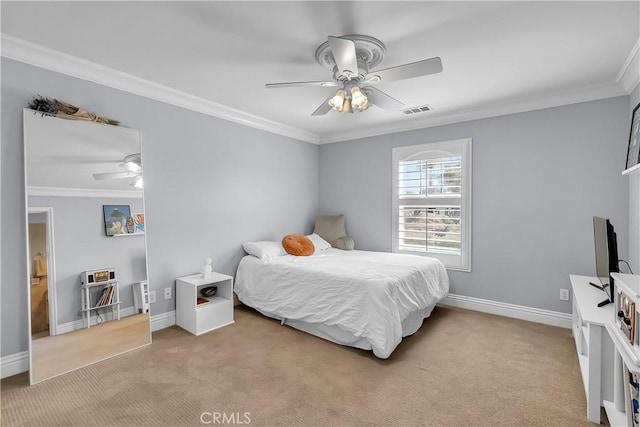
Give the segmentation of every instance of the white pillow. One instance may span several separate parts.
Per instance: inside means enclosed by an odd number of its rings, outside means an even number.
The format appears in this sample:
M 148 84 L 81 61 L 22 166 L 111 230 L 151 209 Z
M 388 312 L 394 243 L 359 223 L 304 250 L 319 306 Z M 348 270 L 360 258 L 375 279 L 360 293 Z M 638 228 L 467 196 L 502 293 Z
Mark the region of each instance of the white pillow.
M 318 251 L 325 250 L 331 248 L 331 244 L 318 235 L 314 233 L 306 236 L 306 237 L 310 239 Z
M 246 242 L 242 245 L 244 250 L 249 254 L 259 258 L 270 258 L 274 257 L 283 256 L 287 254 L 281 243 L 282 242 L 262 241 L 257 241 L 255 242 Z

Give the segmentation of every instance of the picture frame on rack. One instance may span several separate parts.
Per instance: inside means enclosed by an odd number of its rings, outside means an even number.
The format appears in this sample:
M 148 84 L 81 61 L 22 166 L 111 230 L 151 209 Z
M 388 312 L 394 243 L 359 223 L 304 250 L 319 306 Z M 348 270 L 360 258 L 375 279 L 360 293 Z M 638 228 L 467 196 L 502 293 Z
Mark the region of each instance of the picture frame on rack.
M 617 313 L 621 313 L 622 317 L 619 316 L 616 321 L 619 328 L 628 339 L 631 345 L 634 345 L 636 340 L 636 321 L 635 317 L 636 311 L 635 306 L 635 302 L 624 293 L 625 292 L 620 291 L 617 298 L 618 302 Z M 628 324 L 624 323 L 622 319 L 628 319 L 629 323 Z
M 640 103 L 633 109 L 632 116 L 628 149 L 625 170 L 629 169 L 639 164 L 640 164 Z
M 128 219 L 131 219 L 131 214 L 130 205 L 103 205 L 105 232 L 107 236 L 113 236 L 123 234 L 129 234 L 127 228 Z
M 134 213 L 132 214 L 134 225 L 135 225 L 134 234 L 144 234 L 145 232 L 145 214 L 143 213 Z

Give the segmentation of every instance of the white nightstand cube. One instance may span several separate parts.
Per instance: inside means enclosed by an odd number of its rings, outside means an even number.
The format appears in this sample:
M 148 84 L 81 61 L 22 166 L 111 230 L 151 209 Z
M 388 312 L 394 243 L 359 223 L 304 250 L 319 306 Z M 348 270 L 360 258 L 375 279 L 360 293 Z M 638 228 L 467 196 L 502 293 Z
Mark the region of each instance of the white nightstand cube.
M 233 277 L 219 273 L 214 272 L 205 278 L 200 274 L 181 277 L 176 279 L 176 324 L 195 335 L 199 335 L 233 323 Z M 217 286 L 217 293 L 212 297 L 202 297 L 200 290 L 210 286 Z M 198 304 L 200 298 L 202 303 Z

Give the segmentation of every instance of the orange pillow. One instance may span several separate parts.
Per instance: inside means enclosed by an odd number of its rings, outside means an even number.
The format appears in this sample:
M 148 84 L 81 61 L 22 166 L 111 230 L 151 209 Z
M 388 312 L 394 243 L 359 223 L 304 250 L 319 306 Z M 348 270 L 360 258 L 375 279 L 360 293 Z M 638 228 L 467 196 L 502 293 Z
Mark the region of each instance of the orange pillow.
M 313 243 L 310 239 L 303 235 L 299 234 L 290 234 L 285 236 L 282 240 L 282 245 L 288 254 L 299 256 L 307 256 L 312 255 L 315 251 L 315 247 Z

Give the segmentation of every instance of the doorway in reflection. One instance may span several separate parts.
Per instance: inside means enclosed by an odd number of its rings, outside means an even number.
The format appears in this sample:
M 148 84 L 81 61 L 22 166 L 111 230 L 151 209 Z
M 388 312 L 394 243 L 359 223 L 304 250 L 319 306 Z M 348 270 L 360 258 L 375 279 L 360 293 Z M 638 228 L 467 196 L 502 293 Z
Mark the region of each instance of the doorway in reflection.
M 31 313 L 31 335 L 32 339 L 36 339 L 56 334 L 50 328 L 51 323 L 49 316 L 51 311 L 49 305 L 48 266 L 50 265 L 49 256 L 51 250 L 48 237 L 49 233 L 48 225 L 49 221 L 49 216 L 47 211 L 37 211 L 31 208 L 28 214 L 29 256 L 31 271 L 30 279 Z

